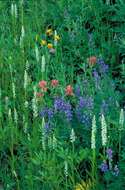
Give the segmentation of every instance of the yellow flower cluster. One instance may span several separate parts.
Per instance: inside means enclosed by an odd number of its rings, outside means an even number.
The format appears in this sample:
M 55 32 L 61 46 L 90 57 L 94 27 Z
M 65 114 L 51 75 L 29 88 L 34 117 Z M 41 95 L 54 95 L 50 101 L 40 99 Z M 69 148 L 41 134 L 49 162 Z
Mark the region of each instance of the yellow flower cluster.
M 53 37 L 54 41 L 56 41 L 56 42 L 60 40 L 60 36 L 55 33 L 53 36 L 53 32 L 54 33 L 52 29 L 50 28 L 46 30 L 46 33 L 45 31 L 47 38 L 48 36 L 50 40 L 50 37 Z M 50 49 L 53 49 L 54 46 L 53 43 L 47 42 L 47 40 L 45 39 L 44 39 L 40 40 L 41 47 L 42 46 L 47 46 L 49 50 Z M 36 41 L 38 41 L 38 35 L 36 35 Z

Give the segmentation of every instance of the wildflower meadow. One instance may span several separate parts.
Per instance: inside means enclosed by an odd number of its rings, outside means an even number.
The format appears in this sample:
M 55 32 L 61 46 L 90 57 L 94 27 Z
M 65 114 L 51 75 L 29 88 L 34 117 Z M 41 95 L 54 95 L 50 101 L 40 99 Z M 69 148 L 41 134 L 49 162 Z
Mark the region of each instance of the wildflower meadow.
M 125 0 L 8 0 L 0 0 L 0 190 L 125 190 L 125 82 Z

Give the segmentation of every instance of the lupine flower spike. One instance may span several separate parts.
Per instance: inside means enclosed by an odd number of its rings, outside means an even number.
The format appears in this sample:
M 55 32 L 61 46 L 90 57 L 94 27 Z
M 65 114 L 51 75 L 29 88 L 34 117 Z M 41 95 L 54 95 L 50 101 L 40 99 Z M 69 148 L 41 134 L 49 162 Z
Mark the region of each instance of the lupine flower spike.
M 43 150 L 46 150 L 45 137 L 45 120 L 43 116 L 42 123 L 42 146 Z
M 14 16 L 14 4 L 12 2 L 11 7 L 11 15 Z
M 52 143 L 53 149 L 56 149 L 57 147 L 57 140 L 54 134 L 53 135 L 53 142 Z
M 64 163 L 64 172 L 66 179 L 68 176 L 68 164 L 66 160 Z
M 32 106 L 33 112 L 33 116 L 35 119 L 38 115 L 38 109 L 37 104 L 36 91 L 36 87 L 34 85 L 34 96 L 32 100 Z
M 45 67 L 46 63 L 45 60 L 45 56 L 43 54 L 42 58 L 41 67 L 41 71 L 42 73 L 45 72 Z
M 102 142 L 102 146 L 106 146 L 107 142 L 107 126 L 104 115 L 102 113 L 101 120 L 101 128 Z
M 91 149 L 95 149 L 96 147 L 96 140 L 95 142 L 96 136 L 96 120 L 94 115 L 92 122 L 92 128 L 91 141 Z
M 35 49 L 36 59 L 38 63 L 39 61 L 39 50 L 37 45 L 36 44 Z
M 15 18 L 17 18 L 17 5 L 15 3 L 14 8 Z
M 54 46 L 56 47 L 57 46 L 57 42 L 56 37 L 57 35 L 57 31 L 55 29 L 54 36 Z
M 13 4 L 12 2 L 11 7 L 11 15 L 15 17 L 16 19 L 17 17 L 17 8 L 16 4 Z
M 14 108 L 14 119 L 16 126 L 18 122 L 18 116 L 16 108 Z
M 120 130 L 124 129 L 123 128 L 124 122 L 124 110 L 122 109 L 121 108 L 119 120 Z
M 71 143 L 74 143 L 76 138 L 75 134 L 74 129 L 71 130 L 70 139 Z
M 12 82 L 12 87 L 13 97 L 15 100 L 16 96 L 15 85 L 15 84 L 16 83 Z
M 28 84 L 28 74 L 26 70 L 24 72 L 24 88 L 26 91 Z
M 23 41 L 25 34 L 24 26 L 22 25 L 21 31 L 20 42 L 20 46 L 22 46 L 23 42 Z
M 26 120 L 25 115 L 23 115 L 23 128 L 25 135 L 27 132 L 28 124 Z

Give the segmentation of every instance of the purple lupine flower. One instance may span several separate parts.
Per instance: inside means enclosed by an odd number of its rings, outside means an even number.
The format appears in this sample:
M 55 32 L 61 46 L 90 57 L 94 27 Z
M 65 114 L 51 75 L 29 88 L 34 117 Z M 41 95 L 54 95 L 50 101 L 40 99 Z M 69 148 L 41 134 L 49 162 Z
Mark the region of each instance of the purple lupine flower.
M 80 97 L 78 102 L 78 106 L 76 107 L 80 108 L 84 108 L 91 109 L 93 108 L 93 98 L 91 97 L 87 97 L 83 98 L 85 97 Z
M 89 81 L 86 79 L 84 79 L 83 82 L 83 88 L 84 94 L 87 94 L 88 89 L 89 85 Z
M 105 63 L 103 59 L 101 58 L 100 57 L 97 61 L 97 65 L 98 63 L 100 73 L 104 74 L 108 72 L 109 68 L 110 67 L 106 64 Z
M 80 108 L 84 108 L 86 105 L 86 100 L 82 97 L 79 98 L 78 107 Z
M 48 113 L 48 117 L 49 119 L 53 118 L 54 112 L 52 108 L 50 108 L 49 107 L 48 111 L 47 115 Z
M 119 170 L 118 165 L 115 165 L 113 173 L 114 176 L 118 176 L 119 174 Z
M 77 104 L 75 112 L 76 112 L 76 115 L 79 121 L 86 126 L 89 126 L 91 122 L 92 117 L 91 113 L 93 108 L 93 98 L 91 97 L 79 97 L 78 104 Z
M 108 166 L 106 162 L 107 161 L 103 161 L 103 162 L 100 166 L 100 170 L 105 173 L 106 172 L 108 171 Z
M 66 103 L 65 106 L 65 111 L 64 112 L 66 116 L 68 121 L 72 120 L 72 111 L 71 110 L 72 108 L 70 103 Z
M 54 114 L 54 112 L 52 108 L 46 108 L 48 107 L 44 108 L 40 113 L 40 116 L 43 117 L 47 117 L 49 119 L 53 118 Z
M 64 113 L 68 121 L 70 121 L 72 118 L 72 107 L 70 103 L 63 100 L 65 99 L 62 98 L 57 98 L 56 100 L 55 98 L 54 104 L 54 108 L 56 113 Z
M 100 77 L 97 71 L 95 69 L 93 72 L 93 75 L 96 80 L 100 80 Z
M 112 160 L 113 155 L 112 154 L 113 152 L 111 148 L 108 148 L 106 151 L 108 159 L 111 160 Z
M 47 108 L 45 108 L 41 110 L 40 115 L 42 118 L 45 117 L 46 117 Z
M 64 100 L 61 98 L 56 98 L 54 102 L 54 107 L 55 111 L 59 111 L 57 110 L 61 111 L 59 110 L 64 110 Z

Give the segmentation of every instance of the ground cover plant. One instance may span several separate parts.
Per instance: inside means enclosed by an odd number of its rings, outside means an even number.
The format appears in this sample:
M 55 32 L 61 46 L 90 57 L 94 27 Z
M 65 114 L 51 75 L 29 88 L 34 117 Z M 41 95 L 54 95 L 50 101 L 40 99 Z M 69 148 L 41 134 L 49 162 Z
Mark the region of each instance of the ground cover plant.
M 0 2 L 0 99 L 0 190 L 7 190 L 100 190 L 125 190 L 125 135 L 124 106 L 125 102 L 124 97 L 125 85 L 124 81 L 125 77 L 125 36 L 125 2 L 122 0 L 79 0 L 75 1 L 71 0 L 25 0 L 13 1 L 8 0 Z

